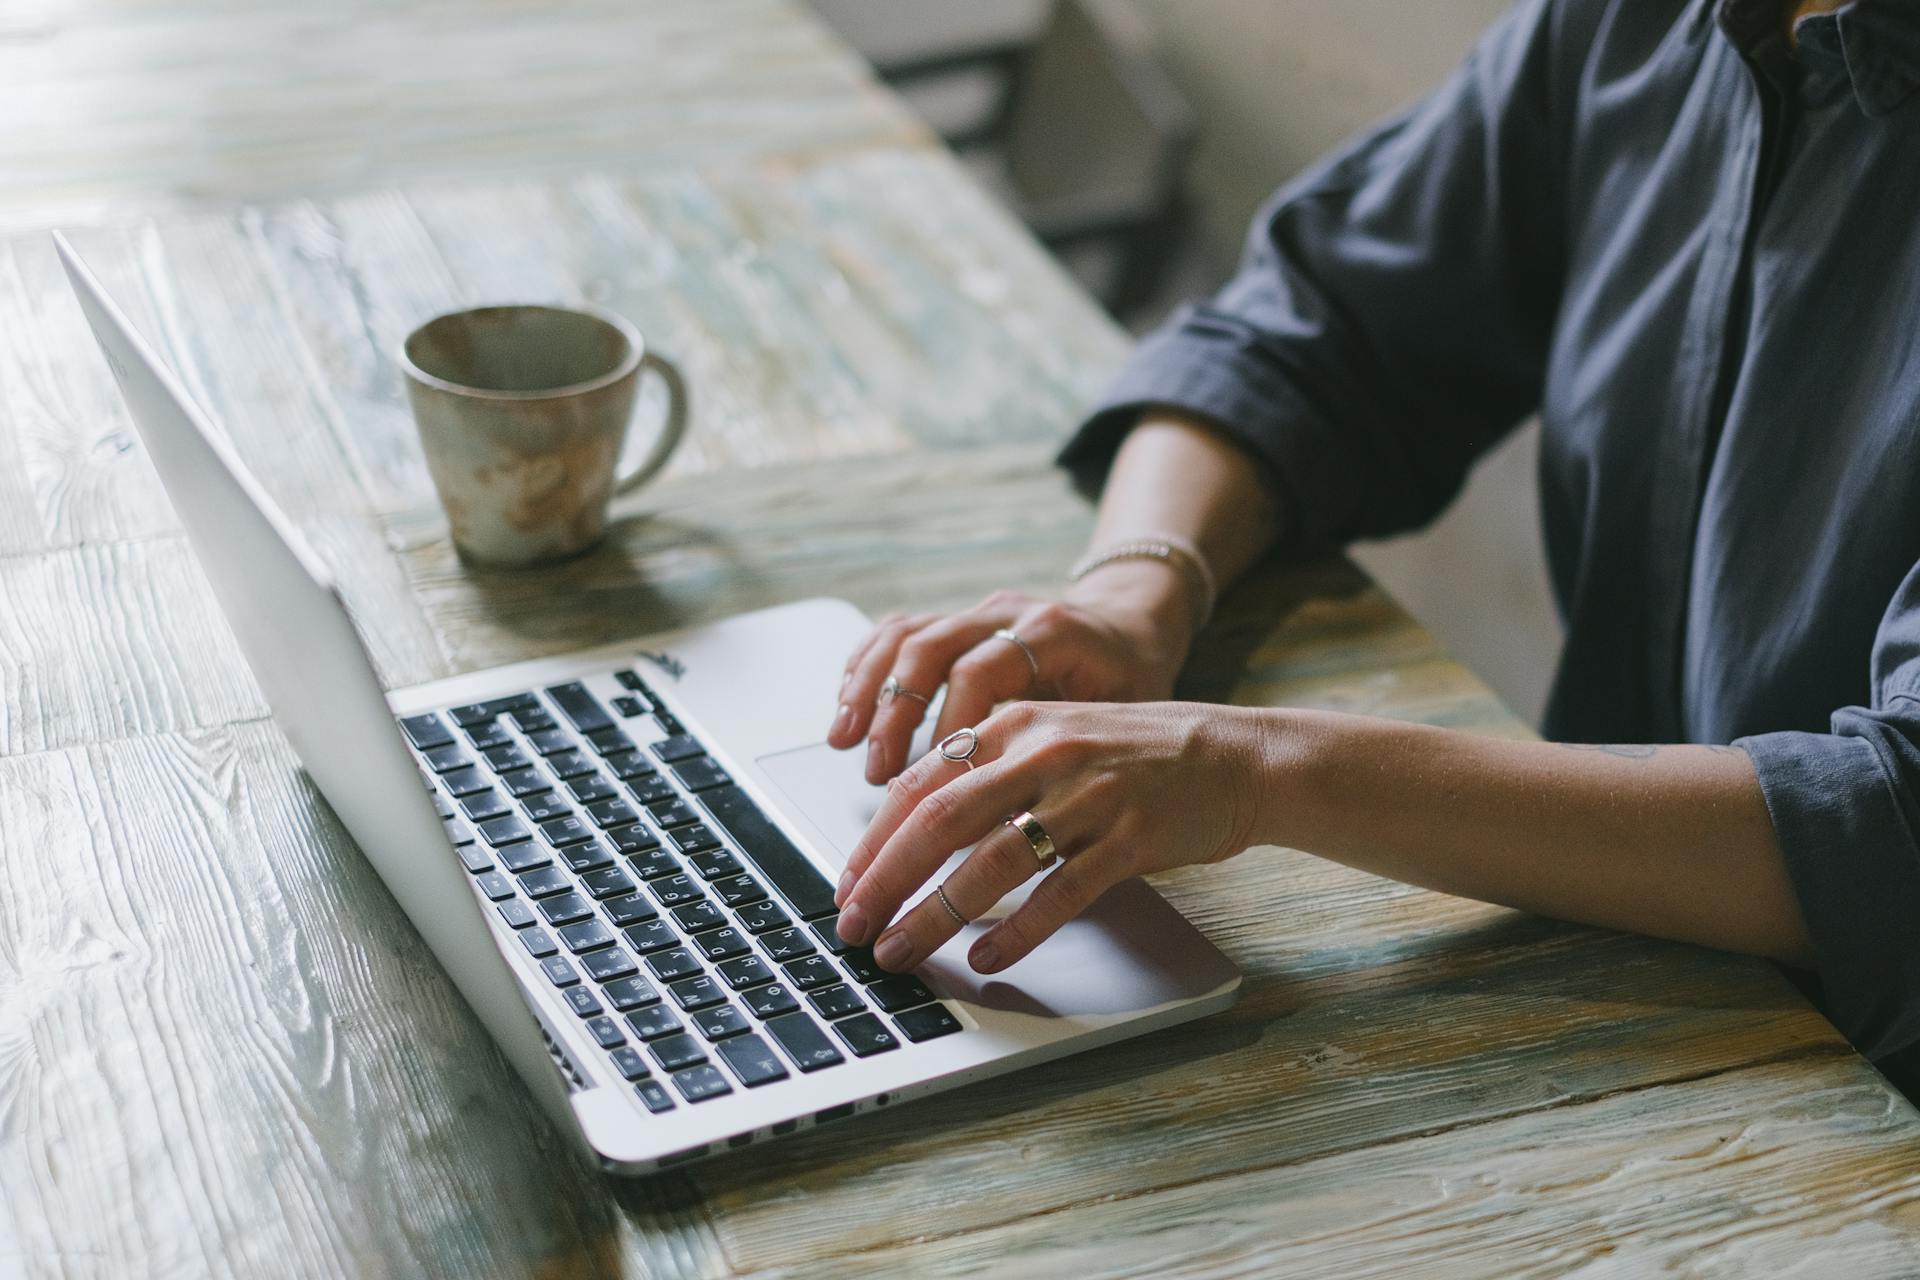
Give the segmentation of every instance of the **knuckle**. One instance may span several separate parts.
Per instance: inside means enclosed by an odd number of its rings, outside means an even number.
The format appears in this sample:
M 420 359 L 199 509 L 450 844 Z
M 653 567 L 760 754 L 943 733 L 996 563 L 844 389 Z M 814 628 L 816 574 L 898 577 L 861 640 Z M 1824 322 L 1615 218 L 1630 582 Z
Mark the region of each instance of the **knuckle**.
M 1002 588 L 990 592 L 982 602 L 983 608 L 998 610 L 1013 608 L 1023 603 L 1025 598 L 1022 593 L 1009 589 Z
M 943 787 L 932 791 L 921 798 L 918 807 L 918 815 L 925 831 L 930 834 L 943 831 L 957 821 L 961 812 L 961 802 L 951 789 Z
M 1073 614 L 1062 602 L 1049 600 L 1037 604 L 1022 619 L 1022 626 L 1037 633 L 1048 634 L 1060 632 L 1072 622 Z

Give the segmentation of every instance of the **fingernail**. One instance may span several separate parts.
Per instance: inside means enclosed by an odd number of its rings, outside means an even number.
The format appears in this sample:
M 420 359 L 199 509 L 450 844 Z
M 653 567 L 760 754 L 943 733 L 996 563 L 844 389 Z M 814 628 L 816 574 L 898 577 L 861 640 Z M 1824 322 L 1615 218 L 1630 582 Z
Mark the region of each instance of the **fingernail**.
M 997 948 L 990 939 L 983 939 L 973 947 L 970 961 L 976 971 L 985 973 L 996 970 L 999 965 L 999 956 Z
M 839 737 L 849 726 L 852 719 L 852 709 L 849 704 L 841 703 L 830 731 L 830 736 Z
M 841 913 L 837 925 L 837 931 L 842 939 L 857 946 L 865 941 L 868 927 L 867 917 L 861 907 L 856 904 L 848 904 Z
M 870 780 L 887 776 L 889 772 L 887 765 L 888 754 L 885 743 L 875 739 L 871 744 L 867 764 L 867 774 Z
M 854 673 L 850 670 L 843 673 L 843 679 L 840 688 L 844 691 L 850 683 Z M 842 706 L 842 711 L 845 712 L 846 708 Z
M 848 868 L 843 873 L 837 885 L 834 899 L 836 907 L 843 906 L 850 890 L 858 878 L 852 869 Z
M 874 949 L 874 960 L 883 968 L 897 971 L 905 968 L 911 954 L 911 942 L 902 932 L 896 931 L 882 938 Z

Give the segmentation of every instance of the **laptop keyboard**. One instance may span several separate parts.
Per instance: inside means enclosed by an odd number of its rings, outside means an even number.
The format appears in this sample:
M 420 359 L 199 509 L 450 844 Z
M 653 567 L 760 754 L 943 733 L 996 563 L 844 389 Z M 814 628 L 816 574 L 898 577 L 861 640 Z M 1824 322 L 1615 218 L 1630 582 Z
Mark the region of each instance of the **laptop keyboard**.
M 401 719 L 450 838 L 481 895 L 509 926 L 648 1109 L 654 1113 L 822 1070 L 961 1030 L 961 1023 L 917 978 L 880 971 L 869 950 L 838 939 L 832 886 L 666 709 L 638 673 L 623 669 L 614 675 L 623 692 L 605 704 L 578 681 Z

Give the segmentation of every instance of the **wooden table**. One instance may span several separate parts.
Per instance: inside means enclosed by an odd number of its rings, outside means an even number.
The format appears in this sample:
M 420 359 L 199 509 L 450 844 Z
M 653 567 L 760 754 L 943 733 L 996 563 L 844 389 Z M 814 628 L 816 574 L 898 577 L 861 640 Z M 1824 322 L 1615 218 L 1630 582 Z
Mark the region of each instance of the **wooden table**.
M 1249 974 L 1241 1004 L 1211 1020 L 641 1183 L 605 1180 L 568 1156 L 309 784 L 269 720 L 109 383 L 41 228 L 86 223 L 77 241 L 342 576 L 386 679 L 398 685 L 825 591 L 880 609 L 965 603 L 995 584 L 1047 588 L 1083 542 L 1089 515 L 1046 464 L 1049 450 L 1125 351 L 1124 338 L 805 13 L 777 0 L 341 5 L 88 2 L 0 16 L 0 387 L 0 1273 L 36 1275 L 1340 1274 L 1642 1274 L 1910 1276 L 1920 1269 L 1920 1118 L 1765 964 L 1571 927 L 1413 890 L 1274 848 L 1159 883 Z M 472 573 L 454 559 L 419 461 L 390 351 L 415 320 L 456 302 L 589 297 L 625 312 L 690 370 L 698 393 L 693 441 L 661 488 L 632 502 L 603 550 L 547 576 Z M 1232 595 L 1187 678 L 1193 696 L 1350 709 L 1500 733 L 1526 732 L 1481 685 L 1351 567 L 1266 572 Z

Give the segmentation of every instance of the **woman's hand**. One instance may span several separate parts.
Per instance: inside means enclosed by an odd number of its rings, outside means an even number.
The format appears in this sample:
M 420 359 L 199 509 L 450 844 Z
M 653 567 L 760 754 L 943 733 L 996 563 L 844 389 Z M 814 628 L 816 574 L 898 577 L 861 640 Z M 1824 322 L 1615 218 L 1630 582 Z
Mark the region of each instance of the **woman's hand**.
M 905 768 L 910 741 L 943 684 L 947 688 L 933 740 L 983 720 L 995 706 L 1010 699 L 1059 698 L 1086 702 L 1139 701 L 1169 697 L 1191 639 L 1191 607 L 1177 574 L 1164 565 L 1134 562 L 1110 565 L 1076 585 L 1065 600 L 1053 601 L 1009 591 L 996 592 L 974 608 L 957 613 L 890 617 L 880 622 L 849 658 L 828 743 L 843 750 L 868 737 L 867 781 L 879 785 Z M 882 698 L 883 685 L 891 677 L 903 692 Z M 1025 646 L 994 636 L 1001 629 L 1013 631 Z
M 893 782 L 875 820 L 853 853 L 837 893 L 841 936 L 854 943 L 875 942 L 876 961 L 890 971 L 910 970 L 954 936 L 961 926 L 936 895 L 929 893 L 895 922 L 898 911 L 959 848 L 978 846 L 942 886 L 953 911 L 971 921 L 989 912 L 1004 896 L 1042 871 L 1028 837 L 1007 823 L 1009 816 L 1030 811 L 1053 840 L 1060 856 L 1027 900 L 975 942 L 968 960 L 979 973 L 994 973 L 1016 962 L 1115 884 L 1135 875 L 1228 857 L 1253 843 L 1268 754 L 1266 715 L 1258 710 L 1191 703 L 1100 705 L 1017 702 L 981 723 L 970 763 L 930 751 Z

